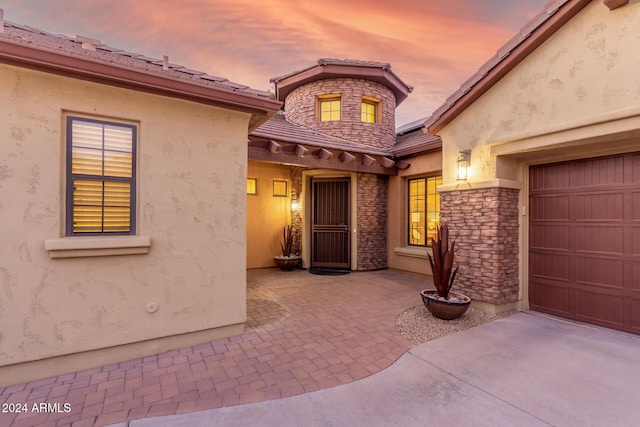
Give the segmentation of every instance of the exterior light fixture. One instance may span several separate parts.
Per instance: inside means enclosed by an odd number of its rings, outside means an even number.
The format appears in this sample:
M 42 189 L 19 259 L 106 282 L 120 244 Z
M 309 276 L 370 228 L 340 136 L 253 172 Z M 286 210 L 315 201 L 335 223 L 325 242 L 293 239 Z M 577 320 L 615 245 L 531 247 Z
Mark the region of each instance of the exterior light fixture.
M 292 211 L 297 211 L 300 209 L 301 205 L 295 192 L 292 192 L 291 195 L 291 207 Z
M 457 181 L 467 181 L 468 177 L 468 170 L 470 163 L 470 158 L 471 150 L 467 149 L 468 150 L 459 151 L 459 155 L 457 159 Z

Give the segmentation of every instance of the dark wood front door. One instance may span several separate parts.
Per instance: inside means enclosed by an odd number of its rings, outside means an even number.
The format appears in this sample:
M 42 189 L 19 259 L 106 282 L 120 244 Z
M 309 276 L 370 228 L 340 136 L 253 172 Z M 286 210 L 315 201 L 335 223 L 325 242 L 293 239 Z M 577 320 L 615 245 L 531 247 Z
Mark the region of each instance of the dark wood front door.
M 350 268 L 350 178 L 315 178 L 312 182 L 312 242 L 311 267 Z
M 530 168 L 529 284 L 529 301 L 531 309 L 638 334 L 640 333 L 640 152 L 537 166 Z

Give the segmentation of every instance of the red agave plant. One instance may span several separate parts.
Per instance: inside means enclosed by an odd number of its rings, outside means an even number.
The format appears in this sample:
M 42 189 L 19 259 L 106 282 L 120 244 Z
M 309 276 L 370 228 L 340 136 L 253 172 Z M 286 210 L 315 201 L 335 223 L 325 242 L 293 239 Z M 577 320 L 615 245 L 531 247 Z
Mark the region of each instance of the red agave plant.
M 429 253 L 428 256 L 433 276 L 433 280 L 438 296 L 447 300 L 451 288 L 454 282 L 459 266 L 452 270 L 455 253 L 455 241 L 453 241 L 449 249 L 449 230 L 446 223 L 439 226 L 436 238 L 431 238 L 433 257 Z

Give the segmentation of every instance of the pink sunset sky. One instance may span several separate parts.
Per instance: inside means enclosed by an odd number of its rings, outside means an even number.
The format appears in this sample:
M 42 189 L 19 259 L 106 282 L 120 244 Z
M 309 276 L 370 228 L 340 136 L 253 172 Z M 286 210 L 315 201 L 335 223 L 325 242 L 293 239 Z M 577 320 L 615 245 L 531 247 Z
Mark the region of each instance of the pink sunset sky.
M 397 109 L 396 126 L 428 116 L 527 22 L 543 9 L 548 0 L 325 0 L 321 2 L 306 0 L 15 0 L 0 0 L 6 20 L 69 36 L 82 35 L 98 39 L 106 45 L 157 58 L 167 54 L 172 62 L 263 90 L 272 89 L 268 79 L 315 64 L 322 57 L 390 62 L 395 73 L 415 90 Z

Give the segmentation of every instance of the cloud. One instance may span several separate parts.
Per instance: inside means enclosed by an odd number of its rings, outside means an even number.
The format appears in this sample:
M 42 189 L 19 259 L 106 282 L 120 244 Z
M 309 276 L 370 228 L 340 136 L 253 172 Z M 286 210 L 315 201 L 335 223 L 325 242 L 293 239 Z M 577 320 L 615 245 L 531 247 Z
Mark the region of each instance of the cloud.
M 265 90 L 270 87 L 268 79 L 313 65 L 321 56 L 390 62 L 395 72 L 415 90 L 398 111 L 398 124 L 428 115 L 540 9 L 547 0 L 485 0 L 481 2 L 474 0 L 406 0 L 384 1 L 358 0 L 326 0 L 320 3 L 308 0 L 264 0 L 258 3 L 252 0 L 138 0 L 134 2 L 100 0 L 4 0 L 5 19 L 54 32 L 70 35 L 80 34 L 100 39 L 105 44 L 159 58 L 166 54 L 172 62 Z

